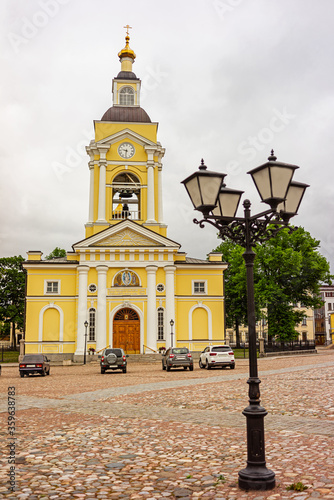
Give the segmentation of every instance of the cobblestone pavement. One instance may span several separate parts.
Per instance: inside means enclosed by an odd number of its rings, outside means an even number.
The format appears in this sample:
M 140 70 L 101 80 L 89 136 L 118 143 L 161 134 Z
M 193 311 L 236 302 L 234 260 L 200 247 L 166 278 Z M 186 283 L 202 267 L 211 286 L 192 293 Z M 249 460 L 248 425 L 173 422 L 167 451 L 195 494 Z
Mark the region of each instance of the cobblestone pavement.
M 158 363 L 129 365 L 127 374 L 115 372 L 100 374 L 98 365 L 51 367 L 51 377 L 19 377 L 17 367 L 3 366 L 0 381 L 1 454 L 0 459 L 0 498 L 23 499 L 159 499 L 226 499 L 279 500 L 334 499 L 334 351 L 321 350 L 317 355 L 299 356 L 259 360 L 262 404 L 269 413 L 265 419 L 267 466 L 276 473 L 276 488 L 267 492 L 244 492 L 237 487 L 238 471 L 246 466 L 246 448 L 245 417 L 240 413 L 248 403 L 248 361 L 237 360 L 236 370 L 200 370 L 197 365 L 193 372 L 179 370 L 166 373 Z M 12 437 L 8 431 L 9 416 L 7 403 L 15 400 L 15 431 Z M 10 467 L 16 484 L 15 492 L 8 490 Z M 301 491 L 286 488 L 299 483 L 308 488 Z M 16 464 L 7 464 L 15 449 L 10 443 L 15 443 Z M 15 399 L 7 399 L 15 386 Z

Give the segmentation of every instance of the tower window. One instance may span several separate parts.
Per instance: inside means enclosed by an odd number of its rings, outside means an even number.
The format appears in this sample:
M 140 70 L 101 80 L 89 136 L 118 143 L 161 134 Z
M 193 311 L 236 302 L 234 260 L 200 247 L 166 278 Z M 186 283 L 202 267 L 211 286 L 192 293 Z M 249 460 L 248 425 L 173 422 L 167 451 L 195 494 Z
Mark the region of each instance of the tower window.
M 119 104 L 122 105 L 128 106 L 130 105 L 134 105 L 134 90 L 131 86 L 125 86 L 120 89 L 119 94 Z

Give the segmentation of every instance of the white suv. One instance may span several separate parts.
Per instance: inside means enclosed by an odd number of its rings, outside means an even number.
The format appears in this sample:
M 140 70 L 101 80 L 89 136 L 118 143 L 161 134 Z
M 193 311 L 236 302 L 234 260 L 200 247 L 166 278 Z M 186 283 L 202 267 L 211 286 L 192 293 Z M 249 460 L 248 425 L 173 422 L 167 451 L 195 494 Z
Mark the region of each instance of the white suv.
M 202 368 L 210 369 L 213 367 L 220 367 L 224 368 L 229 365 L 230 369 L 235 369 L 235 359 L 233 350 L 228 346 L 224 345 L 214 346 L 207 346 L 201 354 L 199 361 L 199 367 Z

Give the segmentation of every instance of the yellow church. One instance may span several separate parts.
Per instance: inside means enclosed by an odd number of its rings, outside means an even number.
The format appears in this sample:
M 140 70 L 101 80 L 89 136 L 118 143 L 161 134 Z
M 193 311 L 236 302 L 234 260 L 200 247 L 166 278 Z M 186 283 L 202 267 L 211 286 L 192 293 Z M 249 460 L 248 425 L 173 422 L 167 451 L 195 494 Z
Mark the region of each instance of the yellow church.
M 24 266 L 27 273 L 25 353 L 47 353 L 51 359 L 69 359 L 81 361 L 85 349 L 93 349 L 97 352 L 107 346 L 123 348 L 126 353 L 152 353 L 169 346 L 185 346 L 194 351 L 202 350 L 209 343 L 221 343 L 225 337 L 223 272 L 227 267 L 218 253 L 209 254 L 208 260 L 190 258 L 180 250 L 181 245 L 167 237 L 167 226 L 163 223 L 162 162 L 165 150 L 157 139 L 158 123 L 152 121 L 140 104 L 141 82 L 132 70 L 136 56 L 129 44 L 130 38 L 127 30 L 125 47 L 118 54 L 122 68 L 112 83 L 113 104 L 99 120 L 94 121 L 95 137 L 86 148 L 89 158 L 90 183 L 89 200 L 89 219 L 85 226 L 85 238 L 72 245 L 72 250 L 63 258 L 43 260 L 41 251 L 29 251 Z

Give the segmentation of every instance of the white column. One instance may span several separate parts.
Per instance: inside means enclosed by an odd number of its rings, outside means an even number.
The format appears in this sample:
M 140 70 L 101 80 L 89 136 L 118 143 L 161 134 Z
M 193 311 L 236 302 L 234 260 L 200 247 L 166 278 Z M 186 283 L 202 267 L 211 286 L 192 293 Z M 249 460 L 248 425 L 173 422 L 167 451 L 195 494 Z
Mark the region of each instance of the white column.
M 146 345 L 150 348 L 156 350 L 157 346 L 157 323 L 156 300 L 156 278 L 157 266 L 146 266 L 147 276 L 147 328 Z M 148 350 L 149 353 L 153 351 Z
M 77 334 L 77 343 L 75 355 L 83 355 L 84 351 L 85 333 L 85 329 L 84 324 L 87 319 L 87 296 L 88 276 L 89 266 L 79 265 L 78 268 L 78 299 Z
M 154 162 L 148 160 L 147 165 L 147 176 L 148 174 L 147 181 L 147 221 L 145 222 L 151 222 L 155 223 L 155 210 L 154 187 Z
M 89 162 L 90 176 L 90 183 L 89 202 L 89 218 L 88 222 L 93 222 L 94 220 L 94 161 L 90 161 L 92 162 Z
M 173 346 L 177 345 L 176 344 L 176 337 L 175 332 L 176 332 L 175 309 L 175 274 L 176 266 L 165 266 L 166 284 L 166 309 L 165 320 L 166 342 L 166 346 L 167 348 L 171 346 L 170 329 L 170 320 L 172 319 L 174 320 L 173 333 Z
M 99 189 L 98 212 L 98 221 L 105 221 L 106 219 L 106 161 L 100 159 L 99 162 Z
M 161 223 L 163 222 L 163 204 L 162 185 L 162 168 L 161 164 L 158 168 L 158 222 Z
M 98 275 L 98 287 L 97 310 L 97 325 L 96 346 L 96 350 L 99 350 L 107 346 L 107 337 L 106 333 L 107 323 L 106 324 L 107 316 L 107 306 L 106 302 L 107 288 L 107 275 L 108 267 L 104 265 L 100 265 L 96 267 Z

